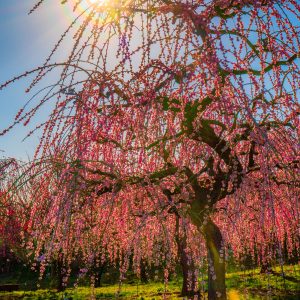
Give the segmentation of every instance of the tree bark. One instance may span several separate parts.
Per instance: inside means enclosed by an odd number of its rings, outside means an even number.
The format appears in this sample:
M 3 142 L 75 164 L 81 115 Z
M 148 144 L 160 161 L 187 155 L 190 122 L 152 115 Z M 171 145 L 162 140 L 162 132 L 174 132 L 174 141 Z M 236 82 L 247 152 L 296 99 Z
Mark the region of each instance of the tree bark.
M 225 257 L 223 241 L 222 235 L 218 227 L 209 219 L 205 225 L 204 223 L 201 229 L 205 239 L 208 252 L 208 300 L 214 300 L 216 299 L 221 300 L 226 300 L 227 298 L 226 294 L 225 275 Z
M 62 262 L 58 259 L 59 260 L 54 260 L 51 265 L 51 270 L 52 284 L 54 288 L 56 288 L 58 292 L 64 291 L 66 288 L 63 284 L 63 277 L 62 270 L 63 266 Z
M 176 241 L 178 250 L 178 254 L 180 265 L 182 270 L 183 280 L 181 294 L 182 297 L 188 297 L 188 299 L 200 299 L 200 294 L 199 290 L 197 286 L 197 276 L 195 272 L 196 268 L 194 263 L 192 259 L 188 257 L 186 250 L 187 246 L 187 238 L 184 228 L 182 236 L 179 233 L 179 217 L 180 216 L 176 215 Z
M 188 260 L 189 260 L 185 251 L 183 250 L 180 254 L 180 263 L 182 271 L 183 276 L 183 280 L 181 294 L 182 297 L 193 297 L 190 299 L 195 299 L 196 295 L 196 299 L 200 299 L 200 295 L 199 291 L 197 287 L 197 278 L 195 272 L 195 266 L 192 261 L 189 264 Z
M 142 283 L 148 283 L 148 279 L 147 272 L 146 268 L 147 266 L 146 262 L 142 259 L 140 263 L 140 279 Z
M 99 266 L 100 267 L 95 268 L 94 272 L 95 274 L 95 288 L 101 287 L 101 282 L 102 276 L 105 270 L 106 263 L 104 263 Z

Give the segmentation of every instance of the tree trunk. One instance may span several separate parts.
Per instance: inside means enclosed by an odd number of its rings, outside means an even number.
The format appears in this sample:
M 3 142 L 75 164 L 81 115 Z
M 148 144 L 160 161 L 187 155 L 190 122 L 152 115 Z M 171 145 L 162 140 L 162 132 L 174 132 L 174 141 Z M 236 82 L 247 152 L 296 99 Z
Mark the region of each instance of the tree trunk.
M 226 295 L 225 274 L 225 256 L 223 243 L 223 239 L 220 231 L 218 227 L 209 219 L 207 223 L 202 226 L 202 231 L 205 239 L 208 252 L 208 300 L 223 300 L 227 299 Z
M 183 233 L 180 237 L 179 230 L 179 216 L 176 216 L 176 241 L 178 250 L 178 254 L 182 271 L 183 279 L 181 294 L 182 297 L 188 297 L 188 299 L 200 299 L 200 293 L 197 286 L 197 277 L 195 272 L 196 268 L 192 259 L 188 257 L 186 250 L 187 246 L 187 238 L 185 230 L 183 228 Z
M 182 297 L 191 297 L 191 299 L 200 299 L 200 295 L 199 291 L 197 287 L 197 278 L 195 272 L 195 267 L 193 263 L 193 262 L 188 263 L 188 258 L 186 253 L 187 252 L 183 251 L 180 254 L 180 264 L 182 269 L 183 279 L 181 294 Z
M 66 287 L 63 284 L 63 276 L 62 272 L 63 264 L 58 260 L 54 260 L 51 265 L 51 274 L 52 280 L 51 285 L 55 288 L 56 288 L 58 292 L 64 291 Z
M 105 270 L 105 264 L 106 263 L 102 264 L 97 268 L 96 267 L 95 276 L 95 288 L 101 287 L 101 282 L 102 276 Z
M 140 279 L 142 283 L 148 283 L 148 279 L 147 272 L 146 268 L 147 266 L 146 262 L 142 259 L 140 263 Z
M 105 259 L 104 261 L 102 260 L 97 262 L 96 257 L 93 261 L 93 263 L 90 268 L 90 273 L 94 279 L 94 287 L 96 288 L 101 287 L 101 283 L 102 277 L 107 267 L 107 263 Z M 91 283 L 92 285 L 92 282 Z

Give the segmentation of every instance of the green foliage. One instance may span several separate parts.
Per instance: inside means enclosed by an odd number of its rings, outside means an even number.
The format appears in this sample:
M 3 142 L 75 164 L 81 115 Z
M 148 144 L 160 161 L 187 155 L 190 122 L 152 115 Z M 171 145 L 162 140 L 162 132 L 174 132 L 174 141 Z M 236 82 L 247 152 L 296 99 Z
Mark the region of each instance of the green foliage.
M 178 112 L 181 110 L 178 106 L 182 103 L 177 99 L 173 98 L 174 99 L 168 99 L 170 98 L 166 96 L 164 97 L 163 98 L 163 110 L 166 111 L 170 110 L 174 112 Z M 177 108 L 176 106 L 177 104 Z
M 188 133 L 193 131 L 193 123 L 196 118 L 197 118 L 198 114 L 203 112 L 206 108 L 212 101 L 213 100 L 209 97 L 203 98 L 201 102 L 197 101 L 193 102 L 188 102 L 185 107 L 184 112 L 184 118 L 183 125 L 187 131 Z

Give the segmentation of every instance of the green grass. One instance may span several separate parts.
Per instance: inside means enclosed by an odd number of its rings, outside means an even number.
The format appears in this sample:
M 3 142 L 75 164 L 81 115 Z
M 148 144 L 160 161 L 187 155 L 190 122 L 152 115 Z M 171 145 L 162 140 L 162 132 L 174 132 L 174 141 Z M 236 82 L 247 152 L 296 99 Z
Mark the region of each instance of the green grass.
M 272 269 L 274 271 L 270 274 L 260 274 L 260 269 L 247 270 L 245 271 L 230 273 L 226 275 L 226 283 L 228 290 L 236 290 L 241 291 L 245 294 L 250 294 L 251 298 L 248 299 L 270 299 L 270 297 L 273 296 L 271 299 L 300 299 L 300 265 L 292 265 L 290 266 L 284 266 L 284 276 L 282 276 L 281 268 L 282 267 L 278 266 Z
M 119 285 L 110 285 L 94 289 L 87 287 L 69 288 L 65 291 L 57 294 L 55 290 L 43 289 L 35 291 L 18 291 L 11 293 L 0 293 L 0 300 L 22 299 L 35 300 L 46 299 L 51 300 L 66 299 L 70 300 L 89 299 L 114 299 L 118 298 L 123 299 L 154 300 L 162 299 L 165 294 L 165 299 L 180 299 L 179 294 L 182 280 L 178 279 L 177 281 L 172 281 L 166 286 L 162 283 L 158 282 L 154 282 L 146 284 L 123 284 L 119 290 Z M 280 267 L 273 268 L 274 274 L 260 274 L 259 269 L 230 273 L 226 274 L 226 282 L 228 289 L 228 295 L 230 300 L 247 299 L 299 299 L 300 291 L 300 267 L 298 266 L 284 266 L 285 280 L 281 275 L 281 271 Z M 206 290 L 206 284 L 202 288 Z
M 55 293 L 55 291 L 45 290 L 38 290 L 33 292 L 27 291 L 18 291 L 11 293 L 0 293 L 0 299 L 7 299 L 4 297 L 13 297 L 8 299 L 37 299 L 52 299 L 70 299 L 74 300 L 85 299 L 90 299 L 93 294 L 96 299 L 113 299 L 117 298 L 128 299 L 161 299 L 165 291 L 165 286 L 161 283 L 149 283 L 144 285 L 133 285 L 125 284 L 121 286 L 120 294 L 118 293 L 119 285 L 113 285 L 92 289 L 88 287 L 79 287 L 75 289 L 67 289 L 66 291 L 59 293 Z M 179 286 L 175 283 L 170 283 L 167 288 L 166 294 L 173 298 L 174 297 L 178 296 Z

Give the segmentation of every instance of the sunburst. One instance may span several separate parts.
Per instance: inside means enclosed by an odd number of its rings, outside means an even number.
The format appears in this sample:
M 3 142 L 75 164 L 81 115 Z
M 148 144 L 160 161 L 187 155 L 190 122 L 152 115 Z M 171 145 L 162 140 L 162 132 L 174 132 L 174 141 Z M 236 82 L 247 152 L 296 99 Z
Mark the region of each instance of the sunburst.
M 106 4 L 104 3 L 108 1 L 106 0 L 88 0 L 89 3 L 95 5 L 102 6 Z

